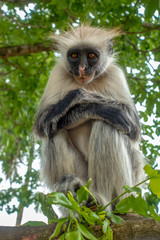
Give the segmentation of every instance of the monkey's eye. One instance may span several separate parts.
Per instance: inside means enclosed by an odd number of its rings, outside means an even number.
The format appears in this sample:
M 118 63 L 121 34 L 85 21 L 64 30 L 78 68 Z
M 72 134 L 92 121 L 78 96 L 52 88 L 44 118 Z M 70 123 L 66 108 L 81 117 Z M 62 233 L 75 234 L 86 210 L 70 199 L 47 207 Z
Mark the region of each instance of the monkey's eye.
M 91 60 L 92 59 L 95 57 L 95 54 L 93 53 L 89 53 L 88 56 Z
M 72 52 L 71 57 L 74 59 L 78 58 L 78 54 L 74 53 L 73 54 Z

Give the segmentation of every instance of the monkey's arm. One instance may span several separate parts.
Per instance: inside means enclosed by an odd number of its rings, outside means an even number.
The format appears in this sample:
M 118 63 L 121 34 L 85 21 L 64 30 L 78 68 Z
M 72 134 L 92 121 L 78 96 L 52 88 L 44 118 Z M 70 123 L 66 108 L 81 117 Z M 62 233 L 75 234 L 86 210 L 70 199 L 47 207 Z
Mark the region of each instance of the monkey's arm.
M 140 126 L 138 116 L 136 112 L 137 111 L 133 112 L 128 107 L 123 104 L 119 103 L 117 103 L 114 101 L 110 101 L 106 103 L 99 103 L 95 102 L 83 104 L 78 104 L 76 105 L 67 112 L 65 116 L 58 121 L 57 125 L 57 129 L 59 130 L 63 128 L 70 129 L 74 128 L 86 121 L 91 119 L 104 121 L 118 130 L 129 136 L 130 139 L 135 140 L 139 137 L 140 130 Z
M 114 127 L 118 130 L 128 135 L 132 139 L 137 139 L 139 132 L 139 122 L 138 117 L 135 111 L 130 109 L 125 105 L 121 103 L 117 103 L 117 102 L 102 98 L 103 97 L 93 94 L 89 94 L 85 90 L 77 89 L 70 92 L 61 100 L 57 103 L 47 107 L 47 108 L 39 112 L 35 121 L 34 128 L 37 134 L 42 137 L 47 135 L 50 139 L 55 135 L 57 131 L 63 128 L 69 129 L 73 128 L 90 119 L 101 120 Z

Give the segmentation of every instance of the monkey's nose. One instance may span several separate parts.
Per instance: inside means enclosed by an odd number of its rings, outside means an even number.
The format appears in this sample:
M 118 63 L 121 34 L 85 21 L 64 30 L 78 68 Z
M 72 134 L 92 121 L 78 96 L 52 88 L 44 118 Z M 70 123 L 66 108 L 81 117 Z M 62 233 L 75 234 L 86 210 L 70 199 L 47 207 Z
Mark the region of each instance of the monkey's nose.
M 81 65 L 79 68 L 80 77 L 81 76 L 85 75 L 85 66 L 82 67 Z

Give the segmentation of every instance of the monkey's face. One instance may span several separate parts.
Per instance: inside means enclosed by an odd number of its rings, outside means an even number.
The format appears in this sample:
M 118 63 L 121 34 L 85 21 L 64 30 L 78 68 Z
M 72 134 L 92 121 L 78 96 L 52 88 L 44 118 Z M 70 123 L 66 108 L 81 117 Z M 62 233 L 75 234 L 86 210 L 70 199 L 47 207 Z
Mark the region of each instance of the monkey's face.
M 76 81 L 81 84 L 86 84 L 91 82 L 95 77 L 99 75 L 100 66 L 99 68 L 100 62 L 100 52 L 94 48 L 85 46 L 80 47 L 74 47 L 69 49 L 67 53 L 67 59 L 69 67 L 69 69 L 68 69 L 73 76 Z

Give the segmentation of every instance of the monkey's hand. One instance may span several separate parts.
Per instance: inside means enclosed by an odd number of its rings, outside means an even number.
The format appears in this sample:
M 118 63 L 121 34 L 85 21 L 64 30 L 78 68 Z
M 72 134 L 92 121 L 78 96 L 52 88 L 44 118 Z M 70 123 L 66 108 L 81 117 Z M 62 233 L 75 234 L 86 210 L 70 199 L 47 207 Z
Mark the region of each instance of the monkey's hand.
M 60 100 L 55 104 L 50 105 L 43 108 L 40 107 L 38 112 L 37 113 L 34 125 L 33 127 L 35 134 L 39 136 L 40 137 L 47 137 L 51 138 L 56 134 L 57 130 L 56 124 L 60 118 L 64 116 L 69 108 L 71 106 L 81 98 L 81 94 L 80 90 L 77 89 L 70 92 L 61 100 Z
M 57 192 L 61 192 L 65 194 L 66 196 L 68 191 L 71 191 L 75 199 L 77 200 L 77 198 L 76 191 L 80 189 L 82 185 L 85 185 L 84 182 L 82 182 L 80 178 L 68 174 L 68 175 L 63 176 L 63 178 L 54 185 L 53 191 Z M 95 203 L 93 198 L 89 193 L 88 199 L 84 204 L 88 207 L 95 205 Z M 103 205 L 103 201 L 99 194 L 97 192 L 93 191 L 92 192 L 95 197 L 98 204 Z

